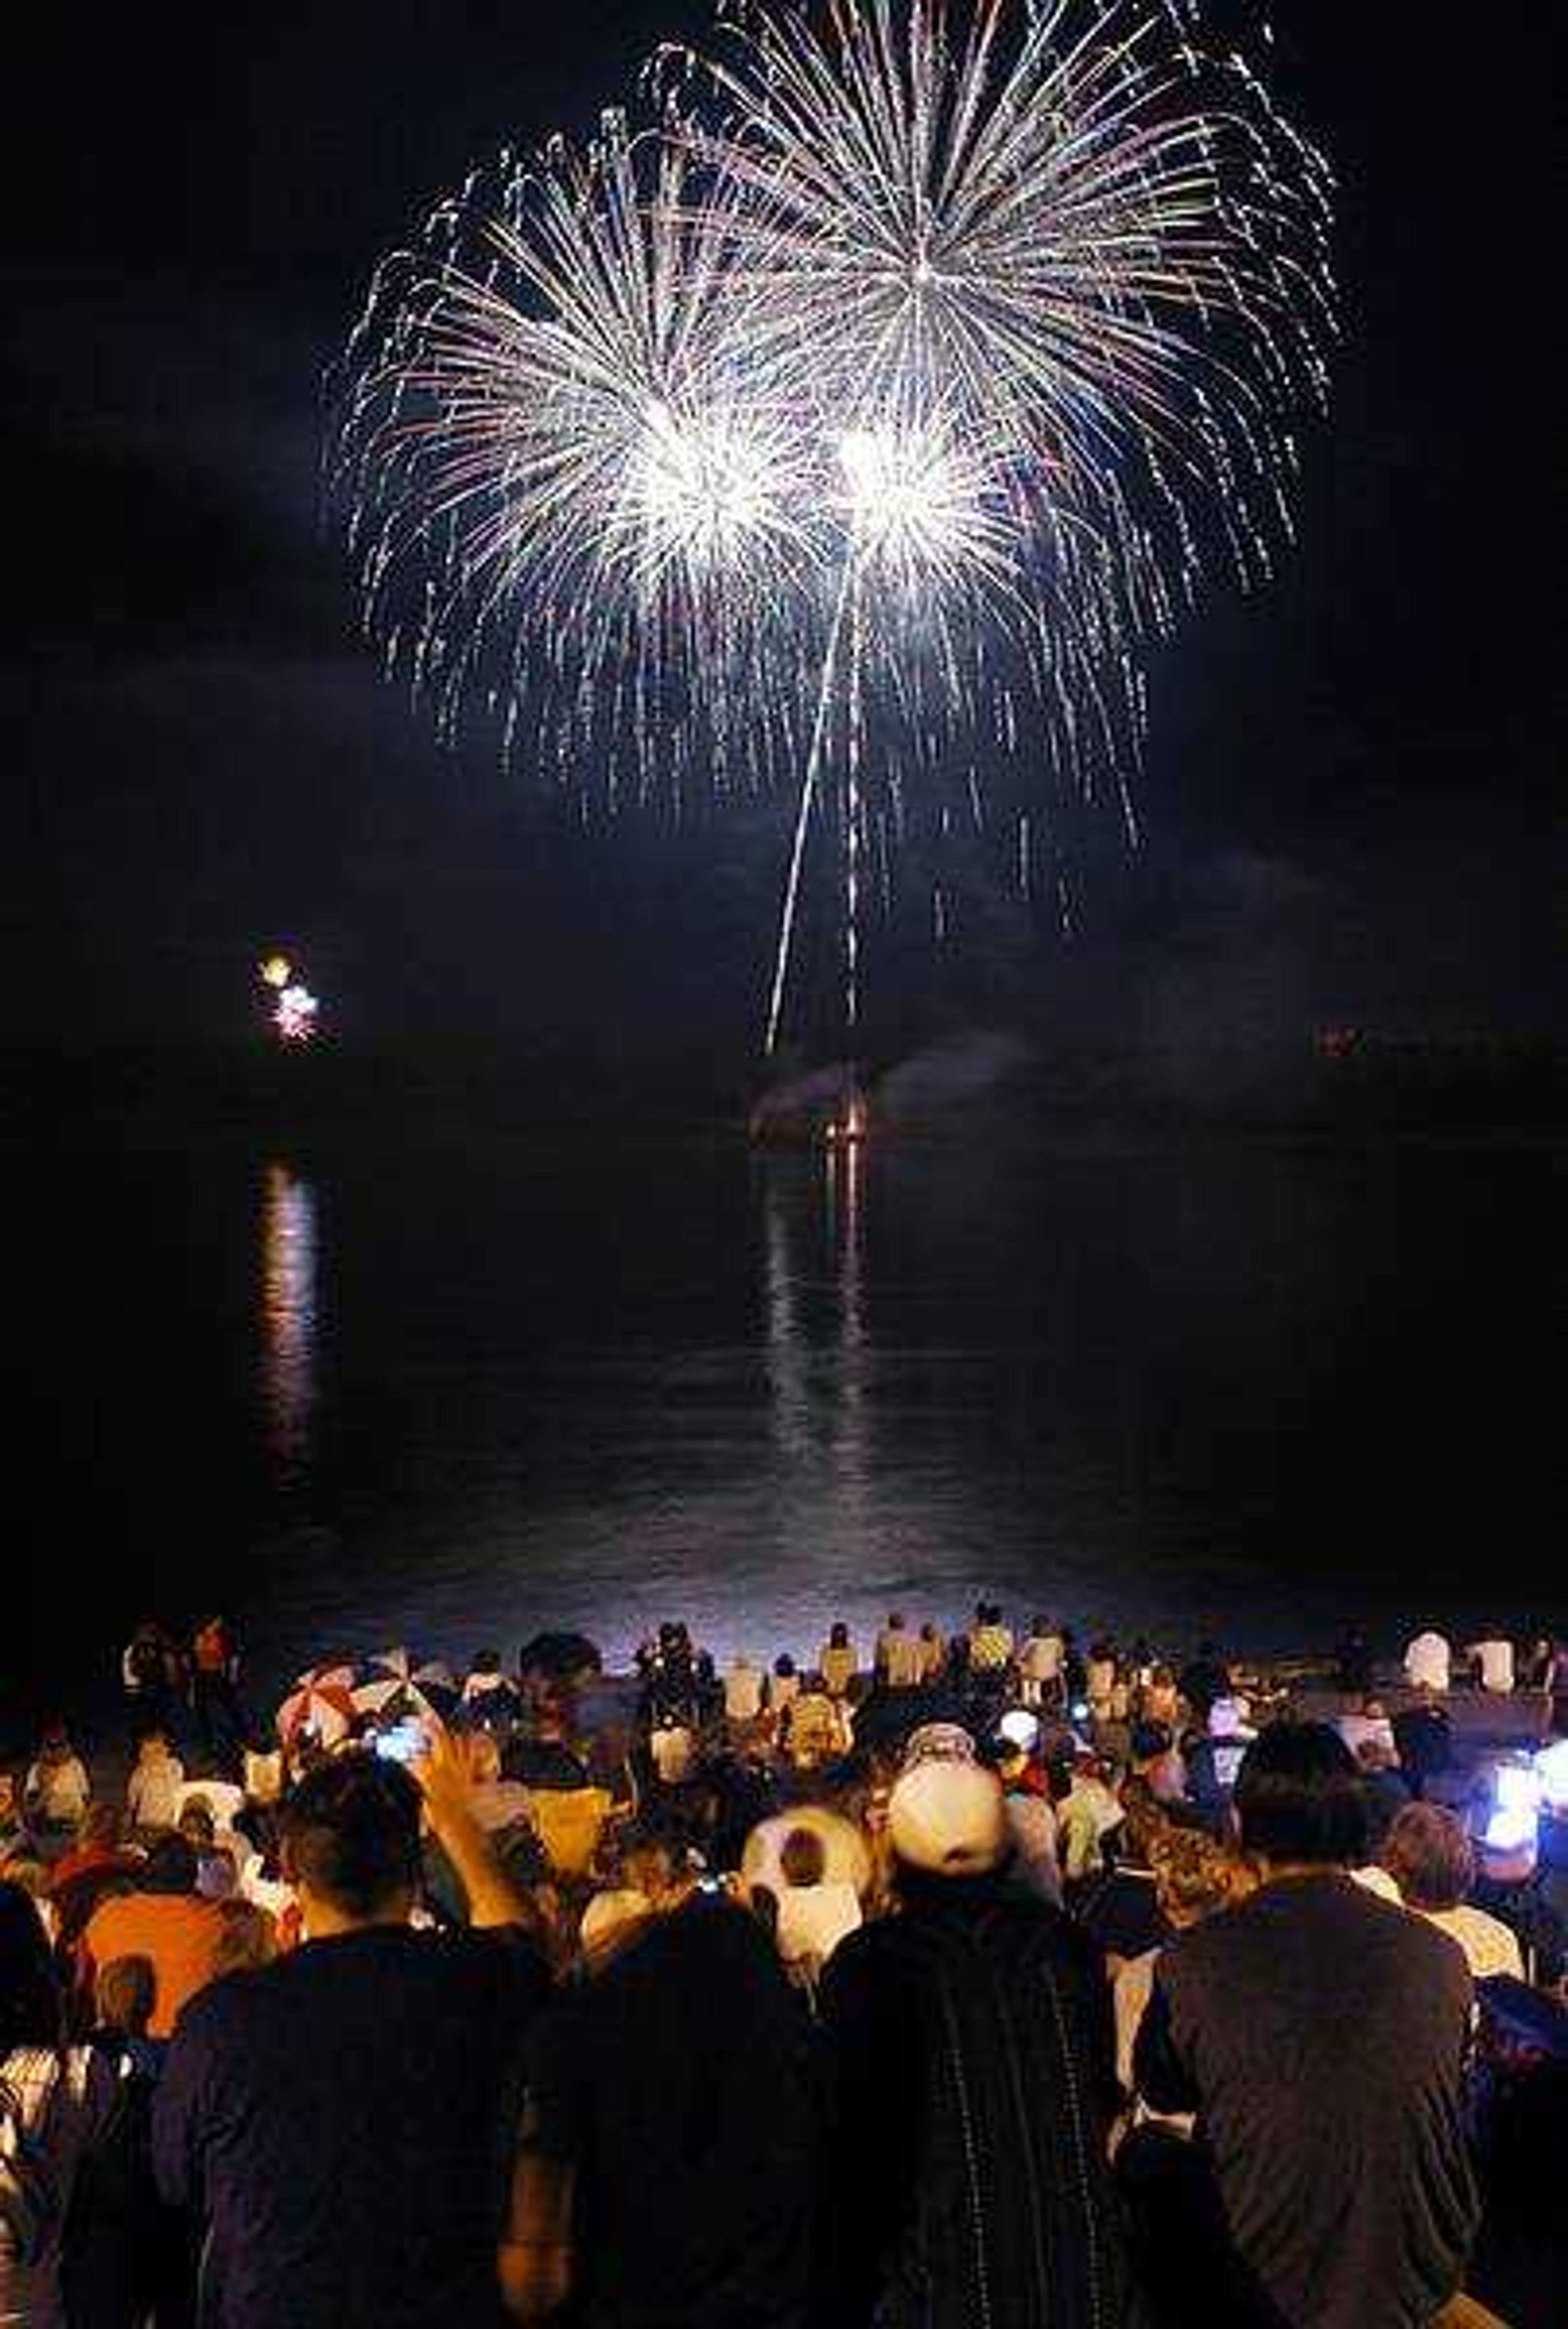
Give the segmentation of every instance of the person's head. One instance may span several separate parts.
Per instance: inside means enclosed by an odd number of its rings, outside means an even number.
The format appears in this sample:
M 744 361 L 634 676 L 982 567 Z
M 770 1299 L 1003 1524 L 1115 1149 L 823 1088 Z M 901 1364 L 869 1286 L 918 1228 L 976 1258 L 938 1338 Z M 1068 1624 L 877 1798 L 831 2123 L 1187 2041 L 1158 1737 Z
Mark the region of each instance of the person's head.
M 951 1878 L 984 1874 L 997 1868 L 1006 1855 L 1007 1833 L 1002 1788 L 995 1774 L 978 1763 L 942 1759 L 922 1761 L 902 1774 L 891 1794 L 888 1809 L 888 1836 L 900 1869 L 921 1875 Z
M 83 1822 L 80 1835 L 80 1844 L 105 1851 L 114 1851 L 122 1842 L 123 1825 L 119 1806 L 107 1802 L 99 1802 L 90 1806 Z
M 1369 1775 L 1398 1770 L 1400 1763 L 1398 1753 L 1386 1739 L 1380 1736 L 1364 1738 L 1358 1742 L 1355 1751 L 1359 1767 Z
M 976 1760 L 977 1749 L 973 1735 L 960 1724 L 939 1721 L 921 1725 L 909 1734 L 902 1751 L 902 1769 L 912 1770 L 922 1763 L 934 1760 L 969 1762 Z
M 984 1599 L 978 1599 L 974 1606 L 974 1620 L 977 1625 L 984 1626 L 989 1619 L 989 1603 Z
M 619 1890 L 633 1892 L 655 1909 L 685 1898 L 690 1889 L 691 1872 L 686 1844 L 673 1828 L 650 1823 L 629 1833 L 619 1854 Z
M 773 1669 L 774 1674 L 780 1679 L 789 1679 L 796 1675 L 796 1665 L 792 1656 L 787 1653 L 782 1653 L 775 1660 Z
M 416 1780 L 397 1762 L 358 1753 L 345 1755 L 305 1776 L 280 1814 L 284 1874 L 297 1888 L 307 1931 L 313 1936 L 372 1925 L 403 1923 L 411 1912 L 420 1887 L 421 1799 Z
M 1382 1858 L 1407 1906 L 1417 1910 L 1441 1911 L 1459 1906 L 1468 1895 L 1476 1875 L 1473 1849 L 1461 1820 L 1446 1807 L 1419 1800 L 1402 1808 L 1389 1827 Z
M 500 1676 L 502 1669 L 502 1663 L 499 1652 L 493 1648 L 486 1647 L 475 1652 L 471 1670 L 474 1674 L 486 1677 Z
M 931 1620 L 923 1621 L 921 1627 L 921 1639 L 927 1643 L 934 1643 L 937 1639 L 937 1628 Z
M 906 1622 L 902 1612 L 893 1611 L 888 1614 L 886 1622 L 888 1631 L 896 1633 L 904 1630 Z
M 1173 1691 L 1176 1686 L 1176 1677 L 1173 1670 L 1168 1664 L 1157 1663 L 1151 1668 L 1150 1685 L 1163 1692 Z
M 1036 1614 L 1033 1619 L 1032 1631 L 1034 1636 L 1041 1638 L 1048 1637 L 1053 1630 L 1051 1620 L 1044 1614 Z
M 793 1827 L 785 1837 L 779 1849 L 779 1867 L 787 1884 L 792 1888 L 808 1888 L 821 1884 L 825 1878 L 827 1863 L 826 1849 L 821 1835 L 811 1827 Z
M 579 1948 L 582 1970 L 590 1975 L 603 1968 L 646 1925 L 656 1912 L 652 1901 L 633 1887 L 603 1890 L 592 1896 L 584 1907 L 579 1927 Z
M 186 1835 L 176 1832 L 161 1835 L 151 1844 L 137 1879 L 137 1888 L 144 1892 L 171 1896 L 192 1894 L 196 1891 L 199 1871 L 196 1851 Z
M 215 1840 L 215 1825 L 209 1802 L 200 1796 L 187 1800 L 181 1810 L 176 1829 L 198 1854 L 211 1851 Z
M 150 1764 L 160 1762 L 169 1756 L 169 1743 L 167 1736 L 163 1730 L 155 1728 L 143 1733 L 138 1744 L 138 1759 L 141 1762 Z
M 14 1882 L 0 1881 L 0 2060 L 18 2048 L 58 2049 L 64 2038 L 63 2004 L 53 1965 L 48 1934 L 33 1897 Z
M 1253 1734 L 1246 1722 L 1246 1702 L 1228 1693 L 1216 1698 L 1210 1706 L 1204 1726 L 1209 1738 L 1222 1741 L 1233 1741 L 1250 1739 Z
M 1245 1868 L 1230 1850 L 1204 1832 L 1166 1826 L 1150 1843 L 1149 1860 L 1155 1874 L 1157 1900 L 1162 1913 L 1174 1930 L 1182 1930 L 1235 1902 L 1250 1886 Z
M 214 1977 L 230 1973 L 257 1970 L 272 1962 L 277 1954 L 276 1928 L 272 1917 L 256 1904 L 241 1899 L 224 1900 L 220 1908 L 220 1929 L 213 1958 Z
M 1129 1761 L 1133 1770 L 1143 1775 L 1170 1754 L 1174 1742 L 1169 1726 L 1160 1722 L 1144 1720 L 1132 1724 L 1129 1739 Z
M 1124 1780 L 1119 1793 L 1123 1815 L 1117 1850 L 1118 1859 L 1136 1867 L 1151 1867 L 1154 1847 L 1167 1831 L 1168 1824 L 1163 1806 L 1146 1780 L 1134 1777 Z
M 99 2027 L 128 2037 L 145 2038 L 156 2002 L 156 1973 L 151 1958 L 142 1954 L 128 1954 L 113 1958 L 98 1969 L 94 1983 L 94 2016 Z
M 536 1740 L 543 1743 L 561 1744 L 569 1743 L 571 1730 L 570 1710 L 562 1694 L 553 1691 L 541 1692 L 536 1701 L 532 1728 Z
M 1357 1764 L 1337 1731 L 1323 1722 L 1281 1721 L 1264 1729 L 1246 1749 L 1236 1782 L 1233 1806 L 1242 1845 L 1247 1853 L 1273 1867 L 1341 1867 L 1358 1863 L 1365 1855 L 1366 1824 Z
M 836 1649 L 842 1649 L 848 1645 L 849 1636 L 847 1625 L 841 1621 L 836 1621 L 831 1627 L 829 1638 L 831 1646 Z
M 39 1761 L 47 1764 L 57 1764 L 70 1759 L 74 1751 L 63 1724 L 56 1721 L 47 1724 L 43 1731 L 39 1750 Z

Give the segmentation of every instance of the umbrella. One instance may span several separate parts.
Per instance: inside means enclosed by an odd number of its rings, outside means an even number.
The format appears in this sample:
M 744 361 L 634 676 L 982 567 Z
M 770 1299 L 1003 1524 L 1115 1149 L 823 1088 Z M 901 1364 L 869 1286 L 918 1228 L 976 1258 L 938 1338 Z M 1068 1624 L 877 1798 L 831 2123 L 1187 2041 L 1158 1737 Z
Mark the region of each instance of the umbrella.
M 439 1711 L 419 1683 L 386 1674 L 357 1685 L 351 1693 L 354 1705 L 360 1713 L 374 1718 L 378 1722 L 400 1721 L 411 1716 L 436 1716 Z
M 296 1689 L 326 1688 L 351 1689 L 356 1678 L 354 1666 L 346 1662 L 340 1661 L 309 1668 L 297 1677 Z
M 277 1710 L 276 1725 L 279 1737 L 284 1747 L 290 1747 L 303 1735 L 309 1732 L 328 1747 L 336 1744 L 351 1734 L 356 1717 L 355 1704 L 343 1668 L 321 1674 L 303 1677 L 295 1690 Z
M 366 1692 L 379 1688 L 384 1683 L 392 1683 L 398 1688 L 411 1691 L 423 1703 L 424 1711 L 433 1711 L 444 1701 L 456 1702 L 459 1688 L 449 1666 L 441 1660 L 417 1661 L 415 1654 L 404 1645 L 385 1651 L 368 1661 L 366 1674 L 359 1688 Z
M 566 1680 L 586 1673 L 600 1673 L 603 1664 L 598 1646 L 586 1636 L 570 1631 L 553 1631 L 536 1635 L 520 1654 L 519 1666 L 524 1674 L 551 1680 Z

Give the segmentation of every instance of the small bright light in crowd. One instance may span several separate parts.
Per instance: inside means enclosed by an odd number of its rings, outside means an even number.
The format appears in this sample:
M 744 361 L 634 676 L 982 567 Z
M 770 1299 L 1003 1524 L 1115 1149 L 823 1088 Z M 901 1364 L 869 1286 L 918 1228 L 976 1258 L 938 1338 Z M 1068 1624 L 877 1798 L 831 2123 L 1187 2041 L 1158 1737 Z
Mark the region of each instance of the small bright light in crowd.
M 1039 1726 L 1037 1718 L 1026 1709 L 1013 1709 L 1003 1715 L 998 1726 L 999 1735 L 1013 1744 L 1026 1750 L 1032 1749 L 1038 1739 Z
M 1535 1812 L 1522 1807 L 1499 1806 L 1490 1815 L 1482 1840 L 1488 1847 L 1499 1852 L 1511 1852 L 1528 1847 L 1535 1842 L 1537 1834 L 1537 1818 Z
M 1568 1811 L 1568 1739 L 1563 1739 L 1538 1751 L 1534 1759 L 1535 1771 L 1538 1775 L 1544 1800 L 1554 1809 Z
M 1543 1796 L 1543 1777 L 1538 1769 L 1511 1763 L 1497 1767 L 1494 1773 L 1494 1797 L 1498 1809 L 1528 1813 L 1533 1816 L 1538 1812 Z
M 266 985 L 275 989 L 282 989 L 288 985 L 292 976 L 292 966 L 288 957 L 280 954 L 272 954 L 262 963 L 260 975 Z

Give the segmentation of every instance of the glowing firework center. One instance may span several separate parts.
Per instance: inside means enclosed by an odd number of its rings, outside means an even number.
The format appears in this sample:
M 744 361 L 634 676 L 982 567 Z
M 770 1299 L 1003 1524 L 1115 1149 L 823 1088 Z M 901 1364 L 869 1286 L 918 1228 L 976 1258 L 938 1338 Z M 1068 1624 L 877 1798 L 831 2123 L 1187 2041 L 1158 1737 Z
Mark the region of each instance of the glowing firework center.
M 722 568 L 732 559 L 738 541 L 777 523 L 777 482 L 768 447 L 750 433 L 736 413 L 721 413 L 704 421 L 682 421 L 666 402 L 648 406 L 643 439 L 634 468 L 631 506 L 638 523 L 645 553 L 657 565 L 675 556 L 699 570 Z

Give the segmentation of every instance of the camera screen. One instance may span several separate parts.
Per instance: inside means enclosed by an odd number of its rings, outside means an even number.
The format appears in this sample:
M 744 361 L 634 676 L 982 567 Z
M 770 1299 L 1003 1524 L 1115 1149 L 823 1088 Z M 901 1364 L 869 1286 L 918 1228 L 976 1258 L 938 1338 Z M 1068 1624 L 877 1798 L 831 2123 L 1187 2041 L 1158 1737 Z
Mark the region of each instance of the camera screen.
M 423 1730 L 418 1721 L 411 1718 L 375 1735 L 374 1750 L 379 1757 L 406 1764 L 424 1751 L 425 1740 Z

